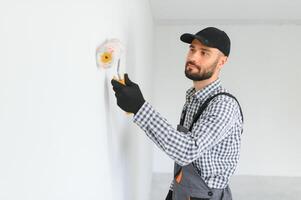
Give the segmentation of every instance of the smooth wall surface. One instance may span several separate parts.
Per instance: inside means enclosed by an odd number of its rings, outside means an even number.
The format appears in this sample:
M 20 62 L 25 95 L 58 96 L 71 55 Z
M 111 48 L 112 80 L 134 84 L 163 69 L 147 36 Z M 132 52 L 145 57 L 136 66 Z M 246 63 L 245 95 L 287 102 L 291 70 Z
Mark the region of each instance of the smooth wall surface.
M 101 0 L 75 1 L 68 0 L 64 1 L 1 1 L 0 6 L 0 146 L 0 199 L 10 200 L 71 199 L 77 200 L 82 199 L 148 199 L 151 176 L 151 147 L 146 138 L 131 121 L 132 116 L 127 115 L 117 107 L 115 98 L 111 89 L 110 80 L 116 69 L 103 71 L 97 69 L 95 62 L 95 48 L 107 38 L 118 38 L 124 43 L 126 50 L 121 62 L 123 72 L 126 71 L 133 80 L 139 82 L 146 98 L 150 99 L 150 70 L 152 59 L 153 22 L 148 0 L 119 0 L 107 1 Z
M 216 26 L 226 31 L 232 41 L 232 48 L 228 62 L 222 71 L 220 78 L 223 85 L 238 98 L 243 108 L 245 119 L 245 129 L 243 135 L 241 158 L 236 174 L 245 175 L 284 176 L 301 176 L 301 148 L 299 143 L 301 136 L 299 127 L 301 108 L 299 104 L 301 100 L 300 79 L 301 70 L 299 62 L 301 47 L 301 42 L 299 37 L 301 33 L 301 26 L 293 24 L 271 24 L 233 23 L 229 24 L 207 23 L 200 23 L 200 25 L 179 25 L 175 23 L 169 25 L 164 23 L 156 27 L 155 36 L 155 75 L 154 98 L 155 107 L 176 127 L 179 121 L 180 113 L 185 101 L 185 92 L 193 83 L 184 76 L 184 67 L 189 44 L 182 43 L 179 38 L 182 33 L 195 33 L 208 26 Z M 154 172 L 171 173 L 173 168 L 173 161 L 154 146 Z

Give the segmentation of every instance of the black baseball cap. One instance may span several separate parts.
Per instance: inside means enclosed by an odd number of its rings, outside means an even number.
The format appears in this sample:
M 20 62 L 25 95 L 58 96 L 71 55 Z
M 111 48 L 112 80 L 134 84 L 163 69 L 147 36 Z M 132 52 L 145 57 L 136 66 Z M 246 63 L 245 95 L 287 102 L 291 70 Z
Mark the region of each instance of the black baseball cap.
M 229 56 L 230 50 L 230 46 L 231 44 L 230 39 L 227 34 L 223 31 L 217 28 L 213 27 L 208 27 L 200 31 L 195 34 L 185 33 L 181 35 L 180 40 L 186 43 L 192 44 L 190 43 L 195 39 L 199 40 L 201 43 L 209 47 L 217 48 L 218 49 L 222 52 L 223 52 L 225 56 Z

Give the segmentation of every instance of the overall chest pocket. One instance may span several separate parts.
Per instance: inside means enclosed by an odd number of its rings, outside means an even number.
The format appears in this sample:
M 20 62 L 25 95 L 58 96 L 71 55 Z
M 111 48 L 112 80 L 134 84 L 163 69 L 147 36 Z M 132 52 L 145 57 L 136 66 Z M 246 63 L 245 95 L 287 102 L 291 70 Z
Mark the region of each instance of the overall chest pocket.
M 189 199 L 187 200 L 210 200 L 207 198 L 199 198 L 193 197 L 189 197 Z

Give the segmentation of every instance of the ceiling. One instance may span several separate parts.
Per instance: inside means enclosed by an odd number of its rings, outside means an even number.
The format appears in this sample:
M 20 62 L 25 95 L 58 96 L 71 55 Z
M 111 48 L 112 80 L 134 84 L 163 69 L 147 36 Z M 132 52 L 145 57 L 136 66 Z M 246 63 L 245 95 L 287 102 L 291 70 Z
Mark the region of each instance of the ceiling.
M 235 0 L 228 0 L 226 1 L 218 0 L 149 0 L 150 2 L 155 22 L 182 23 L 197 21 L 224 21 L 259 22 L 264 21 L 289 23 L 291 22 L 296 23 L 300 23 L 301 19 L 301 0 L 255 0 L 251 1 Z

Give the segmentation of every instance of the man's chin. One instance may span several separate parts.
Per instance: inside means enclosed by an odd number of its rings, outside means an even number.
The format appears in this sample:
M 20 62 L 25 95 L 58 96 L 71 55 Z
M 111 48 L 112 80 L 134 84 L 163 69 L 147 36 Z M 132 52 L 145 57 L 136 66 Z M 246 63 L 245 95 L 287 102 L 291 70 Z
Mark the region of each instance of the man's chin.
M 199 75 L 188 73 L 190 72 L 185 71 L 185 76 L 189 79 L 195 81 L 201 81 L 202 79 L 202 77 L 197 76 Z
M 212 74 L 208 74 L 201 76 L 198 74 L 194 74 L 190 73 L 187 71 L 185 71 L 185 76 L 189 79 L 195 81 L 201 81 L 209 79 L 212 77 Z

